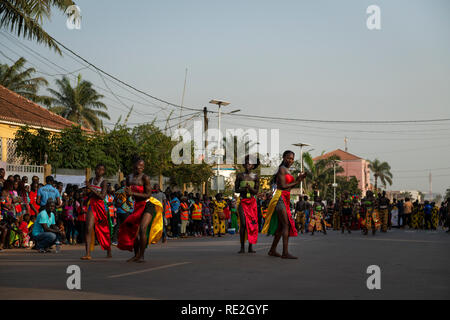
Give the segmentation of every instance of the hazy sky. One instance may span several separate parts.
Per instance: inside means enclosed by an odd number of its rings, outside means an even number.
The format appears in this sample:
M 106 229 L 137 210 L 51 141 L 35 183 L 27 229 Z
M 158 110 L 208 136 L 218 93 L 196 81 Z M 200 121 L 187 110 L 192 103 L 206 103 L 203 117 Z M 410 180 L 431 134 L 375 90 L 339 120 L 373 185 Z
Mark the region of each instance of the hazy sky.
M 45 27 L 54 37 L 93 63 L 121 79 L 155 96 L 180 104 L 186 67 L 188 76 L 185 105 L 197 108 L 205 106 L 211 98 L 223 98 L 233 103 L 227 110 L 242 109 L 240 113 L 324 120 L 396 120 L 450 118 L 450 2 L 445 0 L 370 1 L 360 0 L 324 1 L 267 1 L 257 0 L 235 1 L 198 0 L 182 1 L 135 1 L 77 0 L 83 15 L 82 30 L 68 30 L 63 15 L 57 13 Z M 349 138 L 349 152 L 368 159 L 378 158 L 390 163 L 395 176 L 392 190 L 415 189 L 428 191 L 428 169 L 433 169 L 433 191 L 443 193 L 450 184 L 450 123 L 403 125 L 345 125 L 258 120 L 227 116 L 222 119 L 224 127 L 280 128 L 282 149 L 293 148 L 290 144 L 301 141 L 313 144 L 314 155 L 344 147 L 344 136 Z M 160 120 L 168 115 L 156 107 L 168 107 L 148 98 L 142 99 L 108 82 L 107 84 L 115 93 L 133 100 L 121 99 L 124 104 L 135 107 L 129 123 L 150 121 L 155 113 Z M 64 72 L 41 60 L 0 35 L 0 50 L 12 58 L 23 55 L 42 71 L 52 74 Z M 28 41 L 20 41 L 67 70 L 73 71 L 82 67 L 68 56 L 61 58 L 46 48 Z M 376 3 L 381 9 L 381 31 L 371 31 L 366 28 L 366 7 Z M 126 108 L 109 93 L 103 92 L 114 123 Z M 79 72 L 98 86 L 106 87 L 96 72 L 86 69 Z M 215 125 L 217 118 L 212 117 L 211 126 Z

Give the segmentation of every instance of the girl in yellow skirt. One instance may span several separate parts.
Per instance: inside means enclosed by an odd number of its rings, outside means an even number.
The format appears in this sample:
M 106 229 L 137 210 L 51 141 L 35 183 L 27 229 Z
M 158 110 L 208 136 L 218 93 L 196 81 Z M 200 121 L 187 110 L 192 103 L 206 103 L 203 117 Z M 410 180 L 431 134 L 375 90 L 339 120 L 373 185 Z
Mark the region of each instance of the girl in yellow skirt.
M 328 234 L 327 233 L 326 230 L 326 226 L 324 218 L 324 213 L 325 207 L 319 196 L 315 196 L 314 199 L 314 203 L 311 211 L 309 224 L 308 229 L 311 233 L 311 236 L 313 236 L 315 231 L 323 231 L 324 235 Z
M 224 236 L 226 232 L 225 219 L 224 209 L 228 206 L 225 200 L 222 199 L 222 194 L 218 193 L 212 203 L 213 211 L 213 236 L 218 235 L 219 238 L 223 234 Z

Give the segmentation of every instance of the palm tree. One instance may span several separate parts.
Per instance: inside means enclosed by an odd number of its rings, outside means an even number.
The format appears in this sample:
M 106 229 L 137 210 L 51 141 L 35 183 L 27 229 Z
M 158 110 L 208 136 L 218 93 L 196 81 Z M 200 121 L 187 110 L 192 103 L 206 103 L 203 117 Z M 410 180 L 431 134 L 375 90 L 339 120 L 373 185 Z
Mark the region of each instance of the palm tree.
M 68 78 L 64 76 L 62 79 L 56 80 L 58 91 L 51 89 L 47 89 L 54 97 L 52 100 L 52 106 L 49 110 L 58 114 L 71 121 L 90 129 L 98 131 L 102 128 L 102 123 L 101 118 L 110 119 L 108 113 L 102 110 L 107 110 L 107 106 L 102 102 L 100 101 L 104 96 L 96 92 L 89 81 L 82 80 L 80 73 L 77 78 L 77 82 L 75 87 L 72 86 Z
M 43 43 L 50 48 L 61 54 L 61 52 L 56 42 L 42 27 L 43 19 L 50 19 L 52 7 L 55 7 L 64 12 L 69 6 L 75 3 L 71 0 L 0 0 L 0 28 L 7 29 L 20 37 L 26 38 L 31 40 L 35 40 L 39 43 Z
M 332 183 L 334 174 L 333 165 L 333 161 L 341 159 L 337 156 L 333 156 L 326 158 L 321 159 L 314 161 L 310 153 L 306 151 L 303 155 L 304 166 L 304 170 L 306 173 L 306 189 L 315 192 L 319 190 L 321 194 L 325 195 L 328 189 Z M 336 174 L 343 172 L 345 170 L 341 167 L 336 165 Z M 299 171 L 300 165 L 297 161 L 294 165 L 298 172 Z
M 26 98 L 35 102 L 44 104 L 48 106 L 51 102 L 51 98 L 47 96 L 42 96 L 37 94 L 42 85 L 48 86 L 47 80 L 42 77 L 33 77 L 33 74 L 37 71 L 33 68 L 28 68 L 23 70 L 26 62 L 26 58 L 20 57 L 14 64 L 10 66 L 6 64 L 0 64 L 0 84 Z
M 392 185 L 392 180 L 393 176 L 391 172 L 390 173 L 391 168 L 389 164 L 386 162 L 381 162 L 380 160 L 376 159 L 372 161 L 369 160 L 369 168 L 372 172 L 375 179 L 375 191 L 377 190 L 378 180 L 379 178 L 385 189 L 387 185 L 387 184 Z

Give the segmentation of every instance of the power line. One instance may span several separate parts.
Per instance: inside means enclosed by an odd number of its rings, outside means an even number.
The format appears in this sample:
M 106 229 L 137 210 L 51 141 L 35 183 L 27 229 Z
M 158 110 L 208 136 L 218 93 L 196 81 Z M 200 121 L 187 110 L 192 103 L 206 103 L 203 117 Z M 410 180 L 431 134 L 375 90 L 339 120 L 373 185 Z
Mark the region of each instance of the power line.
M 236 114 L 238 113 L 230 115 L 236 117 L 242 117 L 255 119 L 276 120 L 303 122 L 317 123 L 340 124 L 419 124 L 417 123 L 426 124 L 445 122 L 450 121 L 450 118 L 432 119 L 402 120 L 327 120 L 284 117 L 265 116 L 249 114 Z M 135 91 L 152 99 L 177 108 L 182 108 L 194 111 L 201 111 L 203 110 L 179 105 L 157 97 L 139 89 L 116 77 L 98 67 L 69 48 L 54 38 L 51 39 L 54 41 L 68 52 L 70 53 L 99 72 L 103 73 L 110 78 Z M 216 111 L 207 111 L 211 113 L 219 113 Z

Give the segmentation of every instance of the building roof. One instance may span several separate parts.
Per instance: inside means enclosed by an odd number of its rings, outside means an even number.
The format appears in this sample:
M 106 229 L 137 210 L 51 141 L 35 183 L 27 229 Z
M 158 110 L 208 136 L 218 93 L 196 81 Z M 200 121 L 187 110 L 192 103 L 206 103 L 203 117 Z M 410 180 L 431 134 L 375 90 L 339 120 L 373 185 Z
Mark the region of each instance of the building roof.
M 328 158 L 332 156 L 338 156 L 342 161 L 357 160 L 362 160 L 363 158 L 357 156 L 347 152 L 340 149 L 336 149 L 336 150 L 326 153 L 313 159 L 315 161 Z
M 59 130 L 71 127 L 74 123 L 60 116 L 14 92 L 1 85 L 0 86 L 0 121 L 10 122 L 19 125 L 26 125 L 40 127 L 47 129 Z M 91 131 L 90 130 L 83 128 L 83 130 Z

